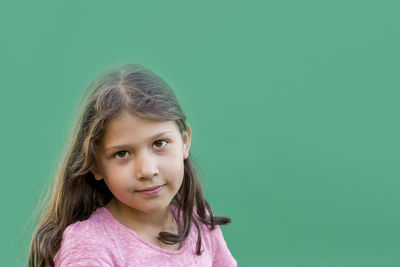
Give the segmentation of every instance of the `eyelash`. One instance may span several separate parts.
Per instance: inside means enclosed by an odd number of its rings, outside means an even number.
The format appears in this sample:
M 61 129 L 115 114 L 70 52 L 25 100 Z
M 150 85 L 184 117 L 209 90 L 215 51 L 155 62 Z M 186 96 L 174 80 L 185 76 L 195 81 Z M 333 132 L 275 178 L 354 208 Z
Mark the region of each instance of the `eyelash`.
M 129 152 L 126 150 L 123 150 L 119 151 L 113 154 L 113 157 L 116 158 L 126 158 L 124 157 L 117 157 L 117 155 L 121 152 Z M 165 145 L 164 146 L 160 147 L 159 148 L 159 149 L 163 149 L 167 143 L 168 144 L 169 142 L 167 140 L 161 139 L 156 141 L 153 143 L 161 142 L 159 141 L 164 141 L 165 143 Z

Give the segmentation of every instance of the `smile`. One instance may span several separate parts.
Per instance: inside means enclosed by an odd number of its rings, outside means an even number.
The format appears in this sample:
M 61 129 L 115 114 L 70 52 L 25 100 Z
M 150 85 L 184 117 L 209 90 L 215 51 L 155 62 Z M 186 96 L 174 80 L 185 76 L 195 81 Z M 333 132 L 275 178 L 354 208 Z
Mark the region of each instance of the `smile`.
M 147 196 L 152 195 L 154 195 L 160 192 L 164 187 L 164 185 L 160 185 L 162 186 L 151 187 L 153 188 L 147 188 L 143 190 L 137 191 L 138 192 L 142 194 Z

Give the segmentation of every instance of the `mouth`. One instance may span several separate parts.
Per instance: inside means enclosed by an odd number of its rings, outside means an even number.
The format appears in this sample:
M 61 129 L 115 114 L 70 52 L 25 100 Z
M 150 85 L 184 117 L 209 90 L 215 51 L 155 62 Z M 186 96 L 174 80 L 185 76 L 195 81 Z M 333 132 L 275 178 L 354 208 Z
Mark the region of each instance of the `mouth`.
M 144 196 L 154 196 L 158 195 L 158 193 L 162 191 L 164 187 L 164 185 L 160 185 L 162 186 L 158 186 L 146 188 L 142 190 L 138 191 L 137 192 Z
M 157 189 L 165 185 L 158 185 L 160 186 L 156 186 L 147 188 L 141 190 L 137 190 L 137 192 L 141 192 L 152 191 Z

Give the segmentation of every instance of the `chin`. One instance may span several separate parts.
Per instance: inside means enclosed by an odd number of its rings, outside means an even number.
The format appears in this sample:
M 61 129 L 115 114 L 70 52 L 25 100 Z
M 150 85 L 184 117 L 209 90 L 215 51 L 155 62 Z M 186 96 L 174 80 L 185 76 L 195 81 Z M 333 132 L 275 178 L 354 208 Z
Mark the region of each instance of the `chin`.
M 169 203 L 165 203 L 167 204 L 149 205 L 143 206 L 140 210 L 145 213 L 155 213 L 164 210 L 169 207 Z

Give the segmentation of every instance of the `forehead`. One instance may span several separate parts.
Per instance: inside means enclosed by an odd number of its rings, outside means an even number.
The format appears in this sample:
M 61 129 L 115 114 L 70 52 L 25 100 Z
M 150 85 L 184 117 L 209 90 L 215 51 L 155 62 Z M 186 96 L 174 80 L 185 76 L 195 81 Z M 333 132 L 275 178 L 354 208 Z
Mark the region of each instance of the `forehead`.
M 113 118 L 106 124 L 105 131 L 103 137 L 102 142 L 104 146 L 109 145 L 118 145 L 121 143 L 141 143 L 147 141 L 148 138 L 153 136 L 164 132 L 169 135 L 176 136 L 180 135 L 179 129 L 174 121 L 164 121 L 146 120 L 132 114 L 125 112 Z

